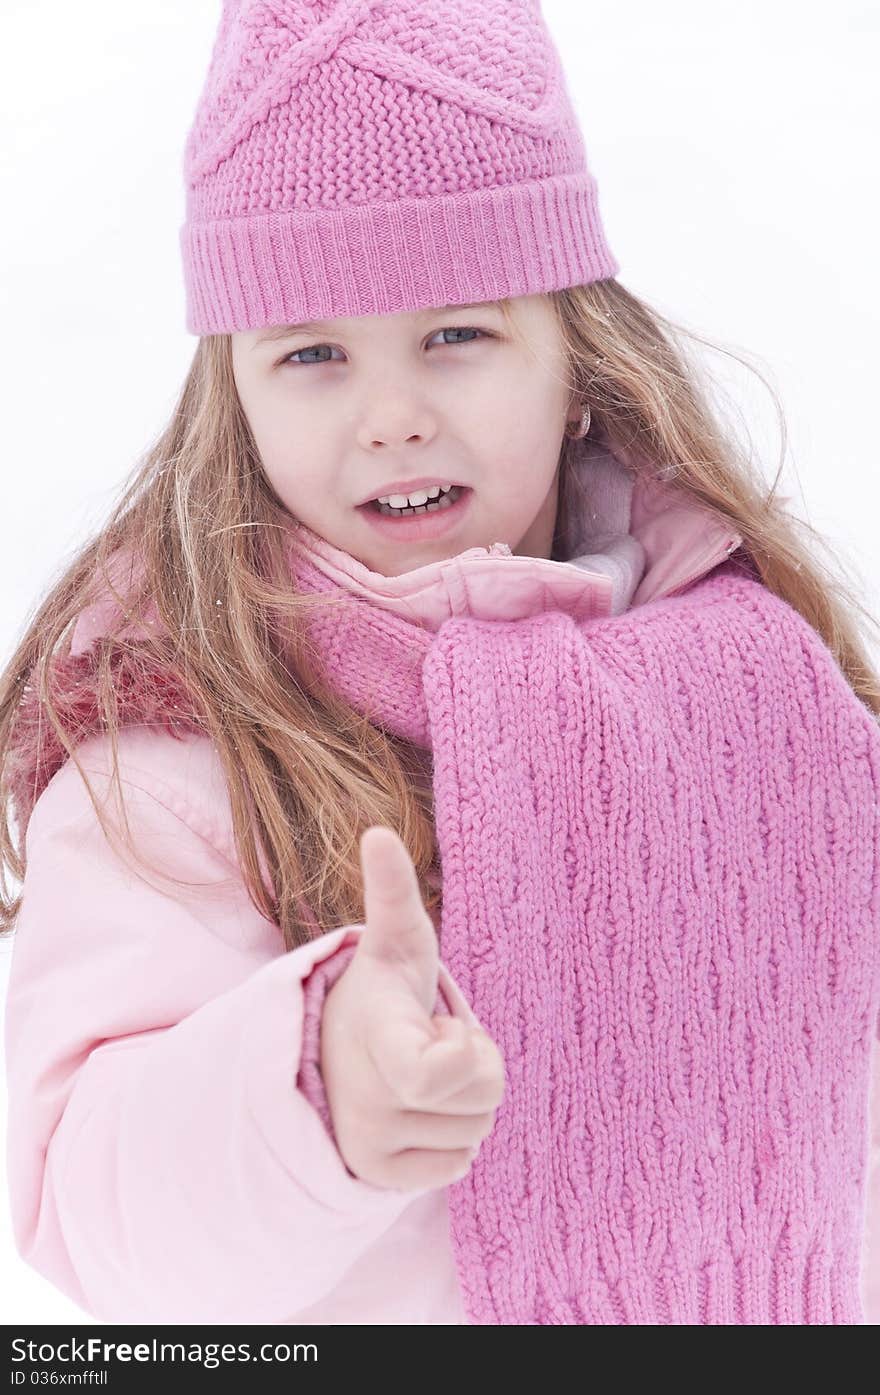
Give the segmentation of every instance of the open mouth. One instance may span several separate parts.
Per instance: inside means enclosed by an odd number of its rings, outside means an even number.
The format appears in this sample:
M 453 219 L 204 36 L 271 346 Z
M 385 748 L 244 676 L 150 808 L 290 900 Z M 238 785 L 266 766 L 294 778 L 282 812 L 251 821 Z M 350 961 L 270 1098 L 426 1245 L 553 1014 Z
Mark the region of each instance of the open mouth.
M 377 500 L 370 501 L 362 507 L 367 508 L 385 517 L 410 517 L 443 511 L 455 504 L 465 491 L 465 487 L 454 485 L 447 491 L 441 491 L 437 499 L 429 499 L 424 505 L 410 506 L 397 508 L 385 503 L 381 503 Z
M 358 506 L 366 521 L 380 533 L 399 542 L 418 542 L 439 538 L 459 525 L 466 515 L 474 492 L 471 487 L 455 485 L 444 494 L 421 505 L 396 509 L 374 500 Z

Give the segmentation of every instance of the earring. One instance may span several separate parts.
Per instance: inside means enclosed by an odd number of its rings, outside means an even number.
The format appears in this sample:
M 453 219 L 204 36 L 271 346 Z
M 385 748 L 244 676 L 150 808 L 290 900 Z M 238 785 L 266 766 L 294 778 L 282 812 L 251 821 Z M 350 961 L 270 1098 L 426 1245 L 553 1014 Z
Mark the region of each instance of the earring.
M 576 423 L 566 422 L 564 434 L 571 439 L 581 439 L 587 435 L 591 421 L 591 410 L 588 403 L 584 407 L 580 423 L 576 430 L 572 430 Z

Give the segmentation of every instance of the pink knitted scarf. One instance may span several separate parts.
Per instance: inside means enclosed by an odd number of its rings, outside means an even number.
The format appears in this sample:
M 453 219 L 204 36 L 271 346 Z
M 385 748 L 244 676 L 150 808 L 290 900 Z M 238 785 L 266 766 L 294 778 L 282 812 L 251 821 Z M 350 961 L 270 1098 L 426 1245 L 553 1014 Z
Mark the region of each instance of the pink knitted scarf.
M 879 732 L 819 637 L 797 612 L 729 562 L 682 593 L 614 615 L 575 619 L 564 604 L 516 621 L 453 615 L 432 632 L 355 594 L 304 558 L 296 566 L 299 587 L 348 599 L 313 616 L 309 626 L 333 684 L 376 723 L 431 748 L 443 891 L 440 954 L 506 1061 L 506 1094 L 470 1174 L 448 1190 L 451 1234 L 468 1322 L 480 1324 L 842 1324 L 862 1322 L 858 1268 L 865 1212 L 870 1056 L 880 997 Z

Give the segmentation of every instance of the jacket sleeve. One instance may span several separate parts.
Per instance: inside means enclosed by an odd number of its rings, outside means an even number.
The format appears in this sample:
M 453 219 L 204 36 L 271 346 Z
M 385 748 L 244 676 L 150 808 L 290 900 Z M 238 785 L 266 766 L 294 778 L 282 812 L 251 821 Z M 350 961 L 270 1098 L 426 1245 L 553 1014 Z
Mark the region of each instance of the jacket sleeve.
M 27 864 L 9 977 L 5 1029 L 8 1100 L 8 1180 L 15 1244 L 22 1258 L 96 1319 L 114 1322 L 284 1323 L 323 1296 L 420 1193 L 372 1186 L 351 1174 L 335 1146 L 318 1066 L 321 1002 L 353 953 L 363 925 L 335 929 L 291 952 L 279 951 L 280 933 L 252 907 L 236 865 L 155 795 L 125 781 L 125 807 L 135 845 L 149 867 L 135 870 L 106 839 L 76 767 L 68 761 L 38 799 L 26 833 Z M 442 965 L 437 1010 L 477 1019 Z M 166 884 L 164 872 L 195 885 Z

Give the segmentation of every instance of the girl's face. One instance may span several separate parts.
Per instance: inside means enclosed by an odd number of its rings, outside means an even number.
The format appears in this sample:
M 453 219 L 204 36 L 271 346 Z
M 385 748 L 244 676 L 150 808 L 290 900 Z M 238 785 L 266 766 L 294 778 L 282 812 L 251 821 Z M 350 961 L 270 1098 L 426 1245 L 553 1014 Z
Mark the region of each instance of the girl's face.
M 332 320 L 298 329 L 279 327 L 232 334 L 233 370 L 237 389 L 268 479 L 281 502 L 296 519 L 373 571 L 389 576 L 500 541 L 520 555 L 550 558 L 557 509 L 558 463 L 566 420 L 579 420 L 580 410 L 567 384 L 567 362 L 550 299 L 538 294 L 513 299 L 510 308 L 527 345 L 514 337 L 497 303 Z M 467 485 L 472 492 L 458 519 L 437 538 L 406 541 L 373 528 L 360 503 L 391 492 L 390 484 L 424 478 Z

